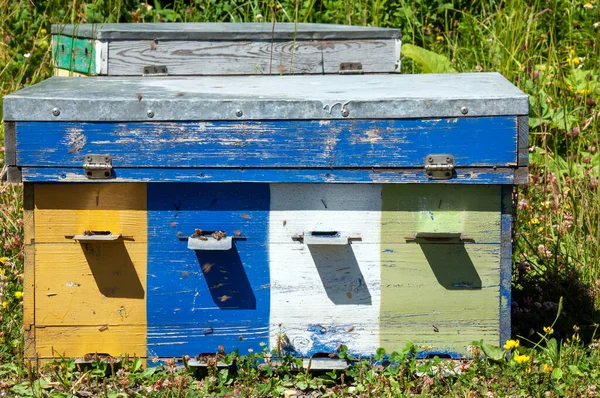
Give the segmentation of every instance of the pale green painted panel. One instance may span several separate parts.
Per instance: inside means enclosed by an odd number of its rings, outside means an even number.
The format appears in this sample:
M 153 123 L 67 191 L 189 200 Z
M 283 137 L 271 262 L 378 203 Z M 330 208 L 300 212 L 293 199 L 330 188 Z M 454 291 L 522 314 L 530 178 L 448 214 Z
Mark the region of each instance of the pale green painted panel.
M 384 185 L 382 197 L 382 244 L 380 345 L 388 351 L 401 350 L 408 339 L 419 345 L 435 347 L 431 351 L 467 355 L 466 348 L 472 341 L 482 339 L 495 342 L 499 340 L 500 192 L 499 187 L 454 187 L 450 186 Z M 460 232 L 474 239 L 475 243 L 452 243 L 408 242 L 403 237 L 414 235 L 419 232 Z
M 426 184 L 413 185 L 407 184 L 386 184 L 383 190 L 382 243 L 393 243 L 397 241 L 423 232 L 430 233 L 461 233 L 466 237 L 473 239 L 477 243 L 500 243 L 500 186 L 489 185 L 461 186 L 454 185 Z

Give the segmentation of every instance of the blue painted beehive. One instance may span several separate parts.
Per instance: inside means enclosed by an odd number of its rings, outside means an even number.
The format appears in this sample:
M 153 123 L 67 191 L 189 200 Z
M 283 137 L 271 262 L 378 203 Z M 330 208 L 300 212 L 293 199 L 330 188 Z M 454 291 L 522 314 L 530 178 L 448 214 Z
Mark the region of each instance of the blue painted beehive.
M 25 336 L 27 357 L 80 356 L 96 352 L 166 358 L 217 352 L 221 344 L 227 350 L 262 350 L 261 343 L 305 357 L 334 351 L 344 343 L 352 354 L 372 355 L 379 346 L 389 351 L 401 349 L 409 339 L 423 348 L 421 354 L 464 355 L 472 340 L 502 341 L 510 336 L 512 186 L 526 181 L 528 97 L 497 73 L 441 75 L 268 76 L 171 78 L 151 77 L 53 78 L 4 98 L 7 159 L 14 179 L 23 178 L 26 196 Z

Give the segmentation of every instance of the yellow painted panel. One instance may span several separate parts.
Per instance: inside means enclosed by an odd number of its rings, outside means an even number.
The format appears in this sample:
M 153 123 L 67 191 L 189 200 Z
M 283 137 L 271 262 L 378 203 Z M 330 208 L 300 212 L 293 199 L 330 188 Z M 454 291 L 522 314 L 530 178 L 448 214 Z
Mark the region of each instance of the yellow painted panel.
M 39 328 L 35 331 L 37 339 L 36 344 L 38 354 L 42 359 L 61 356 L 70 357 L 82 357 L 87 354 L 98 353 L 105 353 L 116 357 L 122 355 L 146 357 L 146 326 L 111 326 L 107 327 L 87 326 L 53 327 Z
M 121 234 L 131 238 L 136 242 L 147 242 L 146 184 L 128 183 L 120 184 L 112 183 L 110 184 L 37 184 L 35 188 L 35 230 L 36 242 L 67 242 L 66 235 L 82 234 L 85 230 L 104 231 L 110 231 L 114 234 Z
M 34 252 L 34 244 L 26 244 L 24 247 L 24 263 L 23 296 L 23 321 L 24 343 L 24 356 L 31 356 L 35 354 L 35 332 L 34 325 L 35 321 L 34 298 L 34 285 L 35 281 L 34 276 L 34 267 L 35 263 Z
M 500 216 L 499 191 L 485 187 L 453 187 L 437 185 L 433 187 L 409 186 L 403 187 L 384 185 L 382 200 L 382 241 L 380 345 L 388 351 L 401 350 L 409 339 L 418 345 L 433 346 L 433 351 L 466 354 L 466 348 L 473 340 L 499 341 L 499 318 Z M 404 236 L 413 236 L 419 232 L 460 232 L 473 239 L 476 243 L 463 243 L 455 241 L 449 243 L 407 242 Z M 466 188 L 465 193 L 455 188 Z
M 58 68 L 54 68 L 54 76 L 67 77 L 86 77 L 87 75 L 77 72 L 71 71 L 66 69 Z
M 117 325 L 146 323 L 146 299 L 147 243 L 117 242 L 107 243 L 88 243 L 36 244 L 36 325 L 97 325 L 112 324 Z

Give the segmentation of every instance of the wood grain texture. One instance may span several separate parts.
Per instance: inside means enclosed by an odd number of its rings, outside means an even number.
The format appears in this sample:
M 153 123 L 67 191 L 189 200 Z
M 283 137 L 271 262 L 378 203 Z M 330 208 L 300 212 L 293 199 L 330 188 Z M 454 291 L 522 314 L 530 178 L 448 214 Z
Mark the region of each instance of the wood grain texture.
M 146 40 L 108 41 L 108 75 L 142 75 L 143 66 L 156 65 L 167 66 L 169 75 L 230 75 L 281 74 L 338 74 L 342 62 L 360 62 L 364 73 L 391 73 L 396 71 L 396 65 L 399 61 L 396 52 L 395 40 L 391 39 L 356 40 L 280 41 L 221 41 L 213 42 L 191 41 L 162 41 Z
M 122 234 L 137 242 L 147 242 L 146 205 L 146 184 L 37 184 L 35 202 L 35 234 L 37 243 L 50 242 L 64 243 L 70 241 L 64 237 L 68 235 L 81 234 L 87 230 L 102 231 L 110 231 L 114 234 Z
M 239 167 L 257 168 L 280 167 L 292 168 L 313 167 L 423 167 L 427 154 L 453 154 L 455 167 L 492 166 L 501 167 L 516 162 L 516 140 L 515 117 L 486 117 L 433 119 L 347 120 L 320 120 L 298 121 L 294 120 L 234 122 L 229 121 L 160 123 L 137 123 L 17 122 L 17 163 L 21 166 L 67 167 L 82 168 L 86 154 L 110 154 L 114 167 L 190 167 L 194 168 Z
M 466 354 L 466 347 L 474 340 L 483 339 L 496 342 L 499 338 L 499 323 L 500 283 L 499 278 L 500 256 L 500 187 L 486 187 L 424 186 L 406 186 L 384 185 L 382 204 L 381 333 L 380 345 L 387 350 L 401 350 L 408 339 L 419 345 L 433 346 L 430 351 L 457 356 Z M 402 239 L 406 234 L 414 236 L 417 232 L 459 232 L 474 239 L 475 243 L 432 243 L 428 242 L 410 243 Z
M 48 243 L 36 245 L 36 326 L 58 325 L 146 325 L 146 275 L 147 247 L 146 243 L 118 242 L 116 243 L 72 243 L 52 244 Z
M 168 182 L 207 183 L 212 182 L 229 183 L 387 183 L 410 184 L 414 183 L 431 184 L 498 184 L 512 185 L 515 181 L 515 168 L 469 168 L 455 169 L 455 176 L 449 180 L 431 180 L 427 178 L 423 168 L 365 168 L 361 169 L 307 168 L 299 169 L 273 168 L 258 168 L 254 169 L 242 168 L 118 168 L 113 170 L 113 178 L 108 181 L 112 183 L 127 182 Z M 30 182 L 38 182 L 95 183 L 87 178 L 83 169 L 79 168 L 63 168 L 36 167 L 23 169 L 23 180 Z
M 371 355 L 378 348 L 379 340 L 380 276 L 380 237 L 381 185 L 273 184 L 271 188 L 271 207 L 269 219 L 269 256 L 271 280 L 270 348 L 278 348 L 280 334 L 284 333 L 289 341 L 288 349 L 297 355 L 308 356 L 315 354 L 335 352 L 340 343 L 347 345 L 350 351 L 358 355 Z M 292 237 L 313 231 L 334 231 L 342 236 L 362 237 L 360 241 L 353 241 L 351 245 L 330 246 L 319 244 L 309 245 L 294 241 Z
M 116 326 L 110 325 L 100 327 L 94 326 L 41 327 L 36 329 L 36 346 L 37 352 L 41 359 L 51 358 L 61 356 L 78 358 L 87 354 L 106 353 L 116 357 L 127 354 L 131 356 L 146 357 L 146 326 Z

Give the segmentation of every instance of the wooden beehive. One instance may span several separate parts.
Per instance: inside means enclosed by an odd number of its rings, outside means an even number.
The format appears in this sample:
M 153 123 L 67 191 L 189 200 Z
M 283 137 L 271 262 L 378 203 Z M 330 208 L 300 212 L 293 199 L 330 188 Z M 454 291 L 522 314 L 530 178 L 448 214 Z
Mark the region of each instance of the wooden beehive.
M 11 180 L 25 182 L 26 261 L 24 293 L 26 356 L 48 358 L 56 354 L 78 357 L 94 352 L 165 358 L 216 352 L 221 344 L 228 350 L 262 350 L 261 343 L 303 356 L 333 352 L 344 343 L 352 354 L 372 355 L 379 346 L 389 351 L 402 349 L 407 340 L 428 348 L 419 355 L 466 356 L 466 348 L 474 339 L 499 342 L 510 337 L 511 230 L 513 185 L 526 182 L 528 97 L 497 73 L 439 75 L 172 77 L 92 77 L 84 79 L 54 78 L 5 97 L 6 160 Z M 212 237 L 213 231 L 224 231 L 226 237 Z
M 396 29 L 309 23 L 183 23 L 133 24 L 102 24 L 56 25 L 52 26 L 53 44 L 53 56 L 56 75 L 82 74 L 87 75 L 137 76 L 146 75 L 198 75 L 317 74 L 362 73 L 392 73 L 400 71 L 401 31 Z

